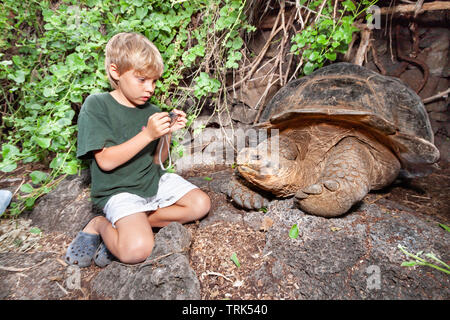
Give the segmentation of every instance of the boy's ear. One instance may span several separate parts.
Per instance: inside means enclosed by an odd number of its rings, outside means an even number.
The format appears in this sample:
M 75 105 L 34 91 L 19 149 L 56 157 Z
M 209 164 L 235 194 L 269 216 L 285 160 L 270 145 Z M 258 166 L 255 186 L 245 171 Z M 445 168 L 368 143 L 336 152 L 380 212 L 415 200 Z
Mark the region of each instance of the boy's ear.
M 119 81 L 120 74 L 118 70 L 118 68 L 116 64 L 112 63 L 111 63 L 109 67 L 109 72 L 112 78 L 117 81 L 118 79 Z

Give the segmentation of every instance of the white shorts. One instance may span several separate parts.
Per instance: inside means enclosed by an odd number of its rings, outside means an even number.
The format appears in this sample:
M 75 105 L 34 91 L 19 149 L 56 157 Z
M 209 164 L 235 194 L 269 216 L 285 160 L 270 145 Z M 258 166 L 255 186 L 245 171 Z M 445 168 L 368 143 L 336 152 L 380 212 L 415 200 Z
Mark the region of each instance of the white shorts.
M 117 194 L 111 197 L 106 204 L 103 210 L 107 218 L 115 228 L 115 222 L 126 216 L 141 212 L 153 211 L 159 208 L 167 207 L 173 204 L 190 191 L 199 187 L 194 185 L 175 173 L 166 173 L 161 176 L 159 183 L 157 194 L 148 198 L 144 198 L 137 195 L 125 192 Z

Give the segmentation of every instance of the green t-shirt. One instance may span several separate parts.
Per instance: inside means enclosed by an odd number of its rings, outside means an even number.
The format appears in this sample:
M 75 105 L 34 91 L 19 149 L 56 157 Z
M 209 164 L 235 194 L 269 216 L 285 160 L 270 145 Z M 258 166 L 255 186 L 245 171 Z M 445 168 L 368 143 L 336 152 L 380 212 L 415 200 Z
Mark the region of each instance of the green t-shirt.
M 91 198 L 93 203 L 103 208 L 111 196 L 123 192 L 128 192 L 144 197 L 151 197 L 157 193 L 159 180 L 161 176 L 165 171 L 153 162 L 153 155 L 157 146 L 159 139 L 153 141 L 126 163 L 110 171 L 103 171 L 97 164 L 92 151 L 121 144 L 137 135 L 147 123 L 149 116 L 161 110 L 149 102 L 136 108 L 127 107 L 119 103 L 108 93 L 92 94 L 86 99 L 81 109 L 78 120 L 77 158 L 91 160 Z

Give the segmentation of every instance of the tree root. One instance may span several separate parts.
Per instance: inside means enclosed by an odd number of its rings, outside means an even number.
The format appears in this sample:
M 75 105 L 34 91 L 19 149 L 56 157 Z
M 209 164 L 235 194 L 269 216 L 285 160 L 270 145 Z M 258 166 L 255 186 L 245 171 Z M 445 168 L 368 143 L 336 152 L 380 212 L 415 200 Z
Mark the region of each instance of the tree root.
M 418 3 L 414 4 L 399 5 L 392 7 L 385 7 L 381 8 L 381 15 L 396 14 L 404 14 L 414 12 L 415 16 L 426 11 L 449 10 L 450 8 L 450 2 L 446 1 L 435 1 L 428 3 L 423 4 L 422 6 L 418 6 L 419 3 L 424 1 L 418 1 Z

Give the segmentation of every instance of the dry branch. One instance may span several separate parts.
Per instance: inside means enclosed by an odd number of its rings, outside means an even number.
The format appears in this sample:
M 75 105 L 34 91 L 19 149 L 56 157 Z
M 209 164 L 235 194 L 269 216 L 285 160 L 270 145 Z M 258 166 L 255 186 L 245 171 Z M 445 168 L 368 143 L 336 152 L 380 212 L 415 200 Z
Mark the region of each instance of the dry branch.
M 47 261 L 47 259 L 45 259 L 40 262 L 30 267 L 20 268 L 12 267 L 0 266 L 0 270 L 2 270 L 12 272 L 22 272 L 27 271 L 31 269 L 41 265 Z
M 423 103 L 426 104 L 443 97 L 446 98 L 447 98 L 450 93 L 450 88 L 433 96 L 429 97 L 425 99 L 423 99 Z
M 382 75 L 387 75 L 387 72 L 383 65 L 379 60 L 376 50 L 376 49 L 373 44 L 373 41 L 371 41 L 370 46 L 373 59 L 374 63 L 380 71 Z
M 421 11 L 423 6 L 424 0 L 420 0 L 415 4 L 414 17 L 415 19 Z
M 393 7 L 385 7 L 381 8 L 381 14 L 384 15 L 396 13 L 410 13 L 414 12 L 417 14 L 427 11 L 448 10 L 450 10 L 450 2 L 446 1 L 436 1 L 432 2 L 423 4 L 422 8 L 418 11 L 416 11 L 417 9 L 416 4 L 410 4 L 400 5 Z
M 272 39 L 283 29 L 283 25 L 278 27 L 278 25 L 281 15 L 281 11 L 280 11 L 274 24 L 270 35 L 264 46 L 254 62 L 252 62 L 252 67 L 250 71 L 245 75 L 245 77 L 240 80 L 232 85 L 233 90 L 234 89 L 249 79 L 253 74 L 259 65 L 266 53 L 266 52 L 271 44 Z M 229 89 L 228 87 L 227 90 Z
M 367 28 L 363 28 L 361 31 L 361 40 L 360 45 L 356 54 L 355 61 L 354 59 L 354 64 L 361 66 L 362 66 L 368 48 L 370 43 L 371 31 L 371 30 Z

